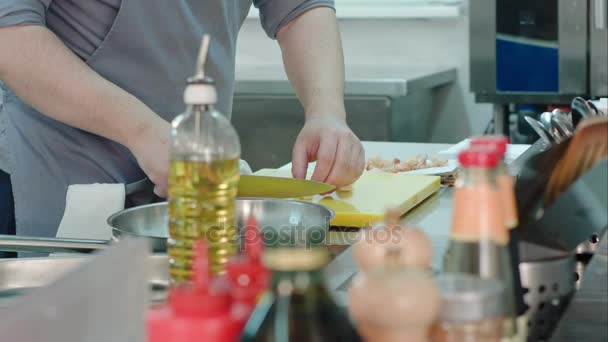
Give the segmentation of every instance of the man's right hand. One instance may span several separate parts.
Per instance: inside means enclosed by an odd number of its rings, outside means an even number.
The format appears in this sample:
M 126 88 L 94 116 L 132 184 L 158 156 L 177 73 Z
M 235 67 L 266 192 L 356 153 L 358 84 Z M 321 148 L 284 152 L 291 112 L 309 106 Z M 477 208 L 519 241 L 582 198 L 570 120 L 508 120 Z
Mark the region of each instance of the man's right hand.
M 128 147 L 137 159 L 140 166 L 156 186 L 155 191 L 159 196 L 166 196 L 169 153 L 170 125 L 138 99 L 98 74 L 81 60 L 52 32 L 46 26 L 25 26 L 0 28 L 0 41 L 2 45 L 0 52 L 0 77 L 20 98 L 45 115 L 63 123 L 101 136 L 117 142 Z
M 168 122 L 159 117 L 142 126 L 141 129 L 134 133 L 128 144 L 129 148 L 136 158 L 140 166 L 151 181 L 155 184 L 154 193 L 161 197 L 166 198 L 167 194 L 167 188 L 169 161 L 169 147 L 171 127 Z

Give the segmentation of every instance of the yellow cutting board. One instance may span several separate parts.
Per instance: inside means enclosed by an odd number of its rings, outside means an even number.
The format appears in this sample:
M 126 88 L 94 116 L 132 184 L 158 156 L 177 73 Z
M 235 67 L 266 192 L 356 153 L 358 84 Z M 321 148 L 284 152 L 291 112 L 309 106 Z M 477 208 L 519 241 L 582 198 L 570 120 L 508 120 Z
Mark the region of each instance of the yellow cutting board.
M 340 191 L 327 195 L 320 195 L 303 199 L 327 206 L 335 211 L 336 215 L 330 225 L 335 226 L 363 227 L 375 222 L 383 220 L 385 211 L 390 208 L 398 209 L 402 215 L 440 189 L 440 176 L 415 175 L 373 172 L 366 172 L 352 185 L 352 191 Z M 261 169 L 254 174 L 261 175 L 291 178 L 291 171 L 287 169 Z

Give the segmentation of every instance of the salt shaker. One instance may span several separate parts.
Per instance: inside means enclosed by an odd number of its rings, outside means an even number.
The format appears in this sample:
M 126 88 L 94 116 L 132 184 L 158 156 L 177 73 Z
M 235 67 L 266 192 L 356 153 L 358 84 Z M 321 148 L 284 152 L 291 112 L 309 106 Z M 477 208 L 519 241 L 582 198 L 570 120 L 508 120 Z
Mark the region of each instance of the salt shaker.
M 386 266 L 360 272 L 355 278 L 349 293 L 350 304 L 349 308 L 351 316 L 356 325 L 360 335 L 367 341 L 382 342 L 404 341 L 413 342 L 425 342 L 429 340 L 429 331 L 439 312 L 440 301 L 439 292 L 435 286 L 429 272 L 401 267 L 400 262 L 399 249 L 390 250 Z
M 359 268 L 363 270 L 370 269 L 383 265 L 387 254 L 389 250 L 396 249 L 400 250 L 398 263 L 402 266 L 427 270 L 430 269 L 432 258 L 432 247 L 431 242 L 424 232 L 414 227 L 407 227 L 399 223 L 399 212 L 395 210 L 390 210 L 386 212 L 384 225 L 377 226 L 372 229 L 362 230 L 359 238 L 354 247 L 354 258 Z

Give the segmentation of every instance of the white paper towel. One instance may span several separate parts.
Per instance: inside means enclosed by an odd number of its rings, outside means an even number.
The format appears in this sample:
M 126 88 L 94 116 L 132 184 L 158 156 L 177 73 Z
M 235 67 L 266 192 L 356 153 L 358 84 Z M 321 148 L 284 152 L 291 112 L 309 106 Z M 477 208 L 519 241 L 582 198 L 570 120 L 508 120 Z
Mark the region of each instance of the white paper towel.
M 125 184 L 97 184 L 70 185 L 67 190 L 65 211 L 57 233 L 58 238 L 100 239 L 107 240 L 111 239 L 112 235 L 111 227 L 107 223 L 107 218 L 111 215 L 123 209 L 125 200 Z

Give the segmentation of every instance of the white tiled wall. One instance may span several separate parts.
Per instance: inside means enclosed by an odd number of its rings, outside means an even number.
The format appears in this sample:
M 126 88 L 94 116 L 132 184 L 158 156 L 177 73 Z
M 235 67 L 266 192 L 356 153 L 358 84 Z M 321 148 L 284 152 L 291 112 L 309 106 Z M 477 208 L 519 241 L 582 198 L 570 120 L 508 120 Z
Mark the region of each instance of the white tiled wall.
M 422 65 L 445 65 L 458 67 L 458 83 L 451 87 L 439 99 L 445 103 L 439 103 L 433 131 L 433 142 L 455 142 L 473 133 L 481 133 L 486 126 L 491 116 L 491 106 L 474 103 L 473 95 L 469 92 L 468 21 L 466 17 L 444 19 L 340 19 L 340 29 L 342 34 L 346 63 L 352 65 L 367 65 L 375 63 L 393 65 L 405 64 Z M 237 52 L 237 63 L 251 65 L 281 65 L 280 51 L 275 42 L 265 36 L 257 20 L 249 19 L 245 23 L 240 34 Z

